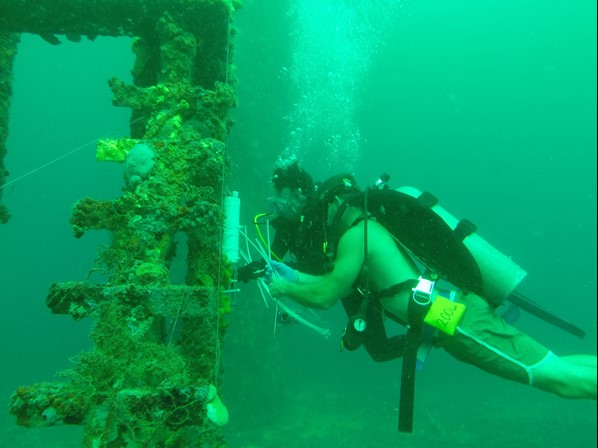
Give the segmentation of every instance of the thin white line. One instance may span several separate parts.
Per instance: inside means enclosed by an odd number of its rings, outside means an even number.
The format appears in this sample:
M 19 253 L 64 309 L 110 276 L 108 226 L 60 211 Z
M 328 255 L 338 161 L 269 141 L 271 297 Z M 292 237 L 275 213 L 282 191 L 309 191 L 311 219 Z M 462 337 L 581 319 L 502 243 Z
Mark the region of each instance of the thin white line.
M 533 381 L 533 377 L 530 370 L 529 371 L 530 367 L 500 351 L 500 350 L 477 338 L 468 332 L 464 330 L 458 325 L 457 330 L 465 336 L 471 339 L 507 360 L 519 366 L 525 370 L 528 375 L 528 384 L 532 385 Z

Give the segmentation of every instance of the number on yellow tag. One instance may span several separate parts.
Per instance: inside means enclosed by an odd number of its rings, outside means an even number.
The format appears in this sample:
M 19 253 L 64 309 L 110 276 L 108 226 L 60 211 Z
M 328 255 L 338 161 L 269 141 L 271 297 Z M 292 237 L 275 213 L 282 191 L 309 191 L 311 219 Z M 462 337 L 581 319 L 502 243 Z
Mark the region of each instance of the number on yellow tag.
M 437 296 L 424 318 L 424 322 L 450 335 L 453 335 L 465 311 L 466 307 L 464 304 L 453 302 L 446 298 L 441 296 Z

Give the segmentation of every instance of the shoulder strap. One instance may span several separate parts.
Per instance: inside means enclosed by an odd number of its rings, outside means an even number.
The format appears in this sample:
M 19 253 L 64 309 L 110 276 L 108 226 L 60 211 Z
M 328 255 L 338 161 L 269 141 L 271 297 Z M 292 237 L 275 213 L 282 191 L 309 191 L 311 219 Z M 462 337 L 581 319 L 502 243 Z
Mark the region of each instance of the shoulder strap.
M 368 240 L 367 236 L 368 232 L 368 188 L 366 188 L 364 192 L 363 220 L 364 224 L 364 258 L 362 267 L 364 284 L 364 300 L 367 302 L 369 299 L 370 292 L 369 283 L 369 271 Z

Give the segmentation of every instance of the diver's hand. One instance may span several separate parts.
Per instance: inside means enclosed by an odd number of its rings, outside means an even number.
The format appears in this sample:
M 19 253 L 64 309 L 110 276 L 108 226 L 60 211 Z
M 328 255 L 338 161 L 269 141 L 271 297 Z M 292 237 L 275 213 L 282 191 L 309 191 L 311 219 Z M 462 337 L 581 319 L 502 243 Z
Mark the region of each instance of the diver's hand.
M 266 264 L 264 260 L 256 260 L 258 261 L 253 261 L 246 265 L 241 267 L 237 271 L 237 280 L 246 283 L 250 280 L 254 280 L 264 275 L 265 273 L 264 269 Z
M 286 295 L 289 282 L 281 278 L 274 278 L 268 286 L 270 294 L 274 299 L 278 299 Z
M 271 260 L 265 267 L 265 274 L 264 278 L 267 284 L 279 278 L 291 283 L 296 283 L 299 278 L 299 271 L 292 268 L 283 263 L 273 260 Z

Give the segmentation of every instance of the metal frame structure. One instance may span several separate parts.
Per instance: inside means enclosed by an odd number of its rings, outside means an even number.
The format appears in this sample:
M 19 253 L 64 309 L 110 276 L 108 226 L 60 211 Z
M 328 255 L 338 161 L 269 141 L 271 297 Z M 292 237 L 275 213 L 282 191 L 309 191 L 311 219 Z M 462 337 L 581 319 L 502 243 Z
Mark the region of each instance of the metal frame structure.
M 131 107 L 130 138 L 97 141 L 96 160 L 125 163 L 127 172 L 123 195 L 113 201 L 82 197 L 74 206 L 70 222 L 77 238 L 92 230 L 108 230 L 112 242 L 98 251 L 96 263 L 89 272 L 103 271 L 105 280 L 98 284 L 87 281 L 51 284 L 46 302 L 53 313 L 70 314 L 76 319 L 91 317 L 96 320 L 92 334 L 93 349 L 78 356 L 74 370 L 63 373 L 65 381 L 18 387 L 10 399 L 10 409 L 20 425 L 30 427 L 72 424 L 84 426 L 84 447 L 223 447 L 227 445 L 217 424 L 223 422 L 207 412 L 221 379 L 220 351 L 225 325 L 224 317 L 231 309 L 226 291 L 232 271 L 221 253 L 222 206 L 223 186 L 228 173 L 226 142 L 231 124 L 229 113 L 237 100 L 230 74 L 232 47 L 231 19 L 239 3 L 231 0 L 0 0 L 0 185 L 4 185 L 7 173 L 3 166 L 11 89 L 12 64 L 17 51 L 20 32 L 38 34 L 51 44 L 101 36 L 131 36 L 136 57 L 131 86 L 116 78 L 109 80 L 115 106 Z M 187 272 L 184 285 L 170 284 L 169 268 L 176 251 L 175 235 L 183 233 L 187 241 Z M 7 209 L 0 203 L 0 221 L 7 222 L 10 216 Z

